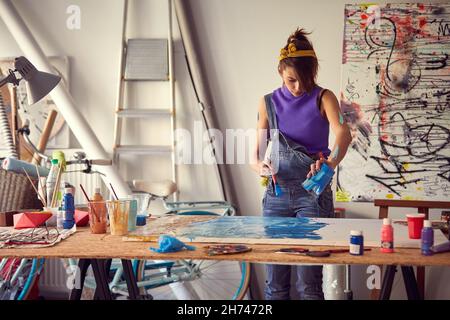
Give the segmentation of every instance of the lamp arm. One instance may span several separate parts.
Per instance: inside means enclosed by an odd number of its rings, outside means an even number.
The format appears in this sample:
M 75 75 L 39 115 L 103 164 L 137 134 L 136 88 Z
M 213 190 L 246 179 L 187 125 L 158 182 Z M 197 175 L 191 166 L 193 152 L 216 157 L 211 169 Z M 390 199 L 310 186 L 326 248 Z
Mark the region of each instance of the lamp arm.
M 22 128 L 18 129 L 18 133 L 22 135 L 25 141 L 33 150 L 38 155 L 47 162 L 50 160 L 48 156 L 40 152 L 32 142 L 29 137 L 30 132 L 29 130 L 28 119 L 25 124 Z
M 0 79 L 0 87 L 8 83 L 11 83 L 17 86 L 20 83 L 18 82 L 22 79 L 17 79 L 17 78 L 14 73 L 15 72 L 10 69 L 9 70 L 9 74 L 2 79 Z

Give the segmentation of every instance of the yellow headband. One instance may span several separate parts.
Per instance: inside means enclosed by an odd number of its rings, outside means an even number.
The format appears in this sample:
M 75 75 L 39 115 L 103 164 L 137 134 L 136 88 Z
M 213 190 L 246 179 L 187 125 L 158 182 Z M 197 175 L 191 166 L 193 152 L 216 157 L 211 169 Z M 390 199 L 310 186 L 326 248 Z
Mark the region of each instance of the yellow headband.
M 288 46 L 288 49 L 281 48 L 280 52 L 279 61 L 289 57 L 316 57 L 314 50 L 297 50 L 297 49 L 294 43 L 290 43 Z

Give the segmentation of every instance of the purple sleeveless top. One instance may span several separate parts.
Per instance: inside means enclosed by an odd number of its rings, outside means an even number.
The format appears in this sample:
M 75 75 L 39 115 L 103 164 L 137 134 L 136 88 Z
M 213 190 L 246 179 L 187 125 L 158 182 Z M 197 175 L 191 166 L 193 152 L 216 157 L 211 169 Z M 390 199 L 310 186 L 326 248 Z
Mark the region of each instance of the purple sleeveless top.
M 331 153 L 328 147 L 329 129 L 329 123 L 322 115 L 317 104 L 317 100 L 322 88 L 317 85 L 311 93 L 305 93 L 297 97 L 293 96 L 289 91 L 285 85 L 277 89 L 273 92 L 272 99 L 275 109 L 279 129 L 283 134 L 306 148 L 310 154 L 316 154 L 321 151 L 326 158 Z

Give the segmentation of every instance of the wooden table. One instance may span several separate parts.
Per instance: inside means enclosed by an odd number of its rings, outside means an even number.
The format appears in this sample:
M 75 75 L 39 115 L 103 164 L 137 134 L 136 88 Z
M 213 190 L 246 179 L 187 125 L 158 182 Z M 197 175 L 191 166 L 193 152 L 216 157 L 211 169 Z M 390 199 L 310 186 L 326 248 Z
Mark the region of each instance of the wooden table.
M 157 243 L 139 242 L 123 242 L 121 236 L 113 236 L 109 234 L 101 235 L 91 234 L 88 228 L 79 228 L 75 234 L 52 247 L 33 249 L 0 249 L 0 258 L 7 257 L 30 258 L 80 258 L 80 269 L 87 268 L 88 264 L 92 264 L 97 283 L 102 282 L 101 286 L 105 292 L 101 292 L 101 296 L 106 299 L 110 298 L 109 288 L 103 286 L 106 280 L 101 272 L 103 267 L 100 262 L 112 258 L 122 259 L 131 297 L 138 292 L 129 259 L 168 260 L 189 259 L 243 261 L 258 263 L 291 264 L 345 264 L 417 266 L 450 266 L 450 252 L 429 256 L 422 256 L 419 249 L 396 249 L 396 252 L 391 254 L 381 253 L 376 247 L 369 251 L 365 252 L 363 256 L 353 256 L 347 253 L 337 253 L 327 257 L 314 257 L 275 253 L 279 248 L 288 247 L 284 245 L 250 245 L 252 251 L 240 254 L 213 256 L 208 256 L 204 248 L 208 243 L 192 243 L 198 248 L 194 251 L 185 251 L 161 254 L 150 251 L 149 247 L 156 247 Z M 343 247 L 317 246 L 301 246 L 315 250 L 339 249 Z M 77 298 L 81 292 L 74 292 L 72 298 Z M 390 292 L 391 288 L 385 288 Z

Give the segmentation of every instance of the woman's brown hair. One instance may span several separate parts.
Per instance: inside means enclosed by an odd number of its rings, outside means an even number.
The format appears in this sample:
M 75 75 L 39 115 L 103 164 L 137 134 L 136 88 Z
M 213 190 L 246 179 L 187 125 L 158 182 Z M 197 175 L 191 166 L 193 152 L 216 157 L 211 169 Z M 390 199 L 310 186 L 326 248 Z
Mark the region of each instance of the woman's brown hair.
M 316 85 L 316 81 L 318 69 L 318 61 L 316 57 L 306 57 L 290 57 L 280 60 L 278 68 L 281 73 L 286 67 L 293 67 L 298 77 L 298 79 L 303 90 L 307 92 L 311 92 Z M 286 44 L 284 48 L 287 50 L 290 43 L 294 43 L 295 47 L 299 50 L 314 50 L 312 45 L 307 36 L 307 35 L 311 34 L 300 28 L 297 28 L 289 37 Z

